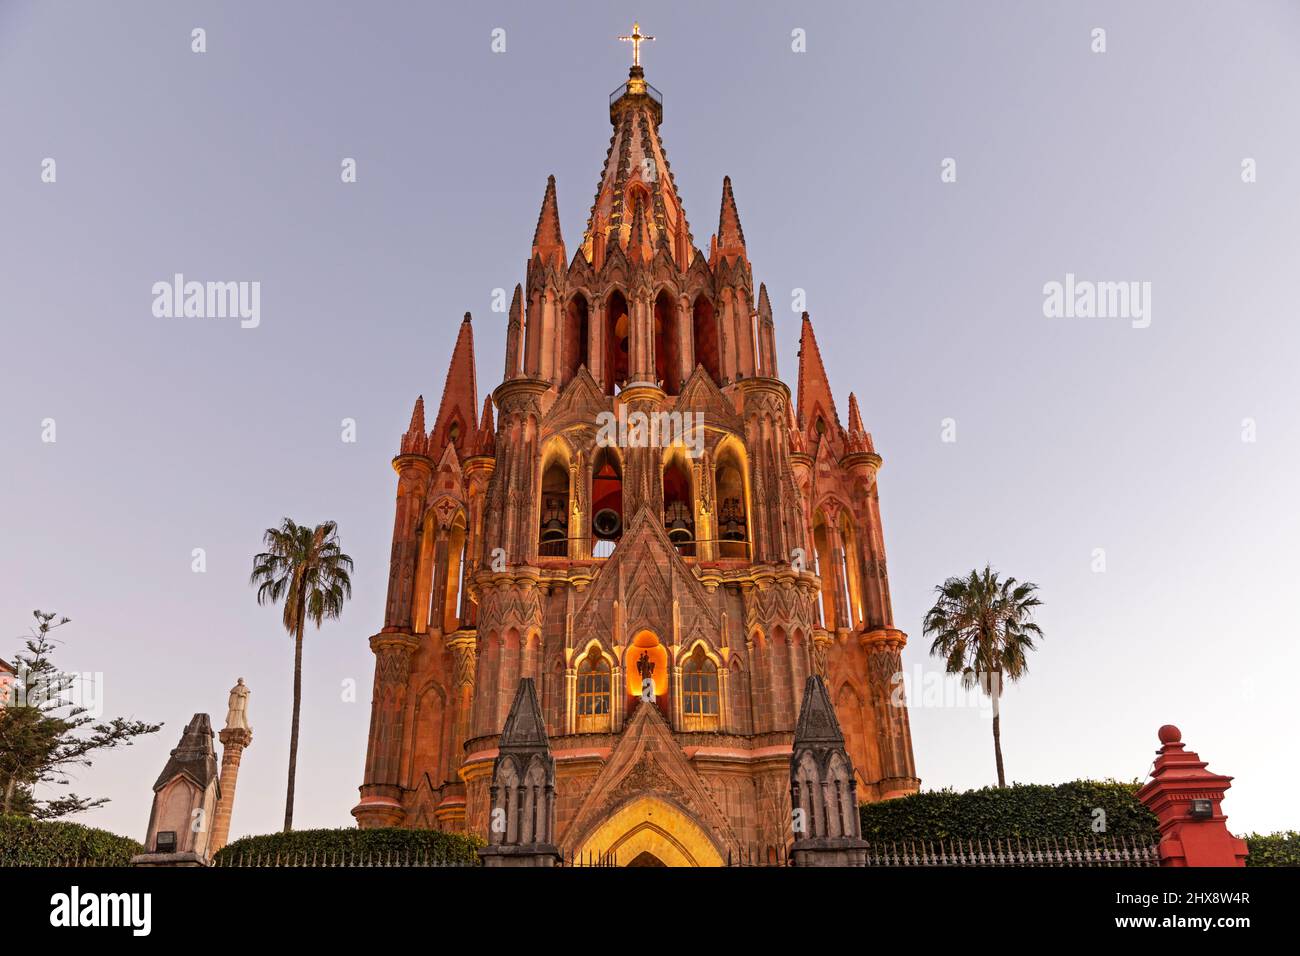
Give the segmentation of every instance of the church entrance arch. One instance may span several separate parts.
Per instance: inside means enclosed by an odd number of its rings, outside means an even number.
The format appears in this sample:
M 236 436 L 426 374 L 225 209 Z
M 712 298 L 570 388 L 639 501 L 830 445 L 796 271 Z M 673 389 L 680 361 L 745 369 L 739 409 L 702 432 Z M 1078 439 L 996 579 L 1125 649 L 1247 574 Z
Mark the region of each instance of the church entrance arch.
M 694 818 L 672 803 L 653 796 L 644 795 L 633 799 L 603 821 L 576 849 L 576 856 L 581 859 L 589 855 L 612 854 L 619 865 L 685 867 L 724 866 L 724 860 L 714 843 Z

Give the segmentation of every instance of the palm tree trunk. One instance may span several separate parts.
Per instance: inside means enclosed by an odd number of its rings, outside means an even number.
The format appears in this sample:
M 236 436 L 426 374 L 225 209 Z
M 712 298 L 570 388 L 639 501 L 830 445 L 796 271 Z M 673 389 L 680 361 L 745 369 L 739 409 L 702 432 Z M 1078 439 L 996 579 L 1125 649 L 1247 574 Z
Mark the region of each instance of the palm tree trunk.
M 999 789 L 1006 786 L 1003 760 L 1000 742 L 1000 717 L 999 694 L 995 693 L 992 698 L 993 706 L 993 715 L 992 726 L 998 782 Z
M 299 609 L 299 618 L 295 636 L 295 654 L 292 716 L 284 829 L 286 833 L 292 830 L 293 811 L 295 792 L 296 762 L 299 734 L 301 694 L 303 635 L 304 624 L 301 603 Z

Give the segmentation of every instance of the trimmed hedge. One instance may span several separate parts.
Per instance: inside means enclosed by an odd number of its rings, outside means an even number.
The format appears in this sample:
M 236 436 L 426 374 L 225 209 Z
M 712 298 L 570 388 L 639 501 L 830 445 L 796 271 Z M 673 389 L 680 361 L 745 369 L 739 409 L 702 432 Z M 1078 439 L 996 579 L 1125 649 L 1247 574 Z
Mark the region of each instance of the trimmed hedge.
M 1080 780 L 1058 785 L 1014 784 L 1005 788 L 990 787 L 964 792 L 949 790 L 930 791 L 860 806 L 863 837 L 870 841 L 1087 837 L 1096 835 L 1134 837 L 1151 842 L 1158 841 L 1157 819 L 1135 796 L 1140 783 Z M 1093 829 L 1094 811 L 1098 807 L 1105 811 L 1105 834 L 1096 834 Z
M 232 842 L 217 852 L 216 861 L 217 865 L 236 865 L 241 859 L 250 862 L 259 857 L 293 856 L 311 858 L 314 853 L 322 860 L 336 856 L 352 858 L 379 857 L 389 854 L 431 857 L 446 862 L 478 863 L 477 849 L 485 843 L 480 838 L 424 829 L 388 828 L 360 829 L 348 828 L 304 830 L 247 837 Z
M 1246 862 L 1246 866 L 1269 867 L 1300 867 L 1300 831 L 1279 831 L 1271 834 L 1248 834 L 1242 837 L 1247 842 L 1250 854 Z
M 0 867 L 41 866 L 127 866 L 133 855 L 143 852 L 143 846 L 134 840 L 105 831 L 70 822 L 37 820 L 14 815 L 0 816 Z

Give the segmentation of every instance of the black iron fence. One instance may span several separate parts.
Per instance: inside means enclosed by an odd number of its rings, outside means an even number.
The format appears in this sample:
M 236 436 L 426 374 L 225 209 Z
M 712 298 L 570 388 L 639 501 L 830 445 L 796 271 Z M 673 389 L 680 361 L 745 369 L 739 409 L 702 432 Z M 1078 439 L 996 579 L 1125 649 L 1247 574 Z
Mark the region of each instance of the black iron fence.
M 1156 844 L 1134 837 L 1081 837 L 1022 839 L 876 842 L 868 845 L 867 866 L 930 867 L 990 866 L 1033 867 L 1156 867 L 1160 861 Z

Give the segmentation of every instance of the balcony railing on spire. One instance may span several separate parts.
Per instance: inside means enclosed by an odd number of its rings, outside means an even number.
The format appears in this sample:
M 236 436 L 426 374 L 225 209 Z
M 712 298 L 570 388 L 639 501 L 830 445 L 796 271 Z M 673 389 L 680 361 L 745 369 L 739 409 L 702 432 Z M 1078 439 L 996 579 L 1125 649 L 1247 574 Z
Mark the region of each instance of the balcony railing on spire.
M 636 91 L 631 89 L 631 81 L 622 84 L 609 95 L 609 103 L 611 107 L 620 99 L 631 92 L 636 95 Z M 644 89 L 644 95 L 648 96 L 653 102 L 662 108 L 663 100 L 661 92 L 647 82 L 641 81 L 641 85 Z

